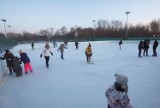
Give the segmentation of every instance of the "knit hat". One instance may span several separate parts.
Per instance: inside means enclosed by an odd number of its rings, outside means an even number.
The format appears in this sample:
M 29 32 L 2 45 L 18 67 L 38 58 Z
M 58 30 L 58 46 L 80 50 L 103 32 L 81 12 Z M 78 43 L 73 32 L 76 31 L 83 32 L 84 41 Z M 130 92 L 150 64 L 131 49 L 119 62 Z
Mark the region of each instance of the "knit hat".
M 126 85 L 128 82 L 128 77 L 124 75 L 120 74 L 115 74 L 116 80 L 116 82 L 122 85 Z
M 10 51 L 8 49 L 4 52 L 8 53 Z

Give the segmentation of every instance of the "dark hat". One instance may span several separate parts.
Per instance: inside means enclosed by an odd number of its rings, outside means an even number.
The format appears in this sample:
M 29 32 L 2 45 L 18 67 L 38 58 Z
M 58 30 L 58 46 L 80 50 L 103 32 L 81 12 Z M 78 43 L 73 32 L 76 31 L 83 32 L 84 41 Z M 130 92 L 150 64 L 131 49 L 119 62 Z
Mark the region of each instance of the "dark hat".
M 91 44 L 89 43 L 88 47 L 91 47 Z
M 7 49 L 6 52 L 7 53 L 10 51 Z

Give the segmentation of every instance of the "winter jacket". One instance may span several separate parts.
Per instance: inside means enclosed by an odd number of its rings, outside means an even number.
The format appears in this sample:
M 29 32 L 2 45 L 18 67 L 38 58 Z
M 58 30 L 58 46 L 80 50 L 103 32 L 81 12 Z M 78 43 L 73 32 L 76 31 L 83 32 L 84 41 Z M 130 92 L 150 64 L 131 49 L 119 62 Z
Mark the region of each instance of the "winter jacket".
M 61 44 L 57 51 L 61 50 L 60 51 L 62 54 L 64 52 L 64 48 L 65 48 L 64 44 Z
M 119 45 L 123 44 L 122 39 L 119 43 Z
M 92 51 L 91 47 L 87 47 L 85 51 L 86 55 L 89 55 L 87 56 L 92 55 Z
M 13 65 L 13 70 L 14 72 L 18 72 L 22 71 L 21 62 L 17 56 L 14 56 L 12 64 L 13 64 L 12 67 Z
M 141 41 L 138 46 L 138 48 L 140 51 L 143 47 L 143 42 Z
M 12 64 L 14 56 L 10 51 L 9 53 L 5 53 L 4 56 L 5 57 L 0 57 L 0 59 L 5 60 L 6 60 L 7 66 L 8 67 L 12 67 Z
M 46 56 L 50 56 L 50 54 L 53 55 L 53 54 L 49 48 L 46 48 L 42 51 L 41 56 L 43 55 Z
M 123 91 L 119 91 L 115 88 L 115 84 L 110 87 L 109 88 L 106 92 L 105 94 L 107 98 L 108 104 L 111 108 L 133 108 L 130 103 L 130 102 L 127 92 Z
M 143 44 L 144 45 L 143 48 L 145 49 L 149 49 L 149 43 L 146 39 Z
M 75 42 L 75 46 L 78 46 L 79 43 L 77 42 Z
M 26 53 L 20 53 L 20 57 L 21 61 L 25 64 L 25 63 L 29 63 L 30 61 L 30 60 Z
M 153 49 L 156 49 L 158 46 L 158 42 L 156 40 L 153 45 Z

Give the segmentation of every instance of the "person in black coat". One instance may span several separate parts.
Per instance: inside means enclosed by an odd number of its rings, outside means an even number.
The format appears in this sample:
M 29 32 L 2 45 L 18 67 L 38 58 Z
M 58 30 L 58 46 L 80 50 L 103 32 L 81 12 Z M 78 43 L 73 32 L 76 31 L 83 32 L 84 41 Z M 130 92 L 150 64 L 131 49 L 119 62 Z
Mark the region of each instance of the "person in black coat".
M 19 58 L 20 57 L 14 56 L 12 64 L 13 68 L 13 70 L 15 73 L 17 77 L 18 77 L 22 75 L 22 71 L 21 62 Z
M 4 57 L 0 57 L 1 60 L 6 60 L 6 63 L 9 70 L 10 74 L 11 75 L 13 71 L 13 64 L 12 66 L 14 55 L 8 50 L 7 49 L 4 55 Z
M 149 40 L 146 39 L 143 44 L 144 45 L 143 47 L 144 53 L 143 51 L 143 56 L 150 56 L 148 54 L 149 44 Z
M 75 43 L 76 49 L 78 49 L 78 46 L 79 42 L 77 40 Z
M 34 50 L 34 42 L 31 43 L 32 50 Z
M 119 42 L 119 48 L 121 51 L 121 46 L 123 43 L 121 39 Z
M 153 47 L 153 55 L 151 55 L 156 57 L 157 55 L 157 54 L 156 50 L 158 46 L 158 43 L 157 38 L 154 42 Z
M 139 54 L 138 52 L 138 57 L 142 57 L 141 54 L 143 47 L 143 41 L 140 41 L 139 46 L 138 44 L 138 48 Z

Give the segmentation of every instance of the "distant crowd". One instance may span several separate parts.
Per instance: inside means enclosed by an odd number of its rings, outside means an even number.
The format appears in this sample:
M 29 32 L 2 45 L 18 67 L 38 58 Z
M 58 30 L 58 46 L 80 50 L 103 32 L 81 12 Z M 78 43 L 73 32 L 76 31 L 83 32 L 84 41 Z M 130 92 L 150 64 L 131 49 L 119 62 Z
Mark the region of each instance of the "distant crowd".
M 139 53 L 138 51 L 138 57 L 142 57 L 142 50 L 143 52 L 143 56 L 150 56 L 148 54 L 148 50 L 150 46 L 149 47 L 150 42 L 151 41 L 147 39 L 143 41 L 138 42 L 140 43 L 138 45 L 138 49 Z M 158 42 L 156 38 L 155 41 L 154 41 L 152 49 L 153 49 L 153 54 L 152 55 L 153 57 L 157 57 L 157 51 L 156 50 L 158 46 Z

